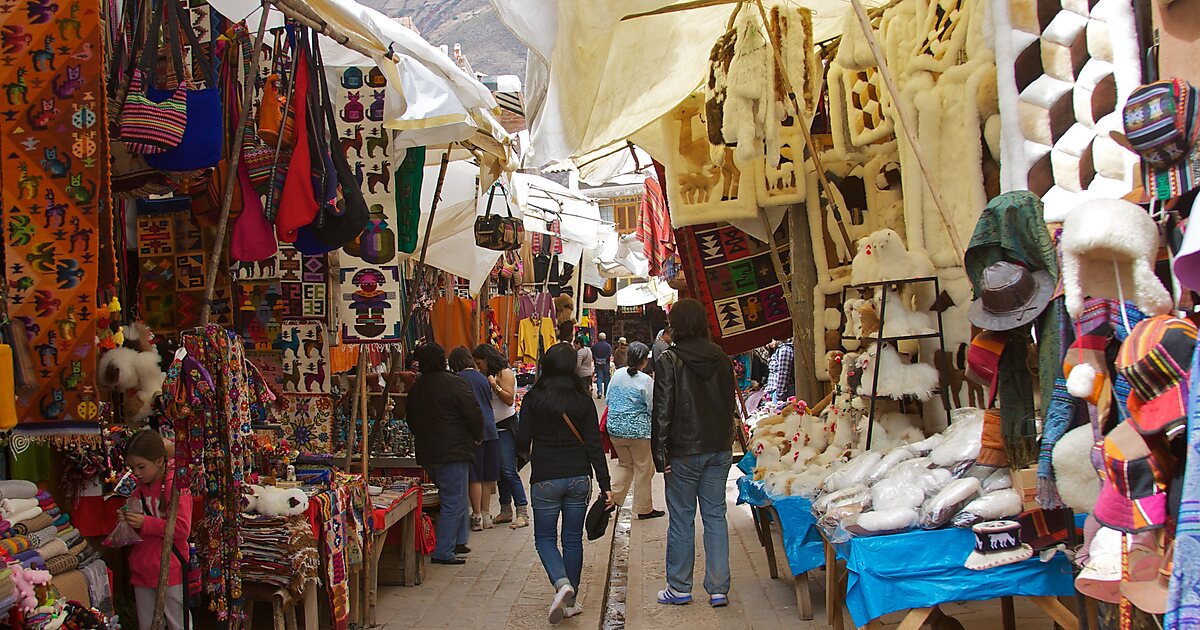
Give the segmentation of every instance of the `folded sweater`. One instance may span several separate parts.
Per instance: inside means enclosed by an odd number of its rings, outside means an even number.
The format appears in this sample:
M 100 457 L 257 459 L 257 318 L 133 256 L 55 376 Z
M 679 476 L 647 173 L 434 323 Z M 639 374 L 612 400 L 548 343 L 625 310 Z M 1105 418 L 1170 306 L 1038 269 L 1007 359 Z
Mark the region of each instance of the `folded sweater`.
M 6 519 L 12 524 L 14 528 L 24 522 L 37 517 L 44 513 L 40 507 L 34 507 L 12 515 Z
M 61 539 L 54 538 L 37 549 L 39 555 L 45 560 L 49 560 L 56 557 L 67 555 L 70 552 L 67 546 Z
M 36 532 L 29 534 L 29 539 L 34 549 L 39 548 L 48 542 L 53 539 L 57 539 L 57 529 L 52 525 Z
M 41 530 L 47 527 L 53 527 L 53 519 L 44 513 L 40 513 L 30 519 L 21 522 L 14 525 L 14 531 L 19 534 L 27 534 Z

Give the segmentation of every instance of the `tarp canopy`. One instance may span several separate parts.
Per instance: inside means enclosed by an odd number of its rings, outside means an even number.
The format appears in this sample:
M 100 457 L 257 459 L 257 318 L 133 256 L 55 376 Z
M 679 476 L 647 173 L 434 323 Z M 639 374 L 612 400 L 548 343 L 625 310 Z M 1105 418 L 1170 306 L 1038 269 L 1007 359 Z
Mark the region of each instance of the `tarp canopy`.
M 598 152 L 627 138 L 668 112 L 701 85 L 707 75 L 710 50 L 724 29 L 735 6 L 734 2 L 621 21 L 623 17 L 682 3 L 665 0 L 609 0 L 605 2 L 579 2 L 575 0 L 492 0 L 505 24 L 530 48 L 526 80 L 526 114 L 531 133 L 531 146 L 526 155 L 526 166 L 541 166 Z M 788 6 L 804 6 L 813 10 L 814 42 L 839 34 L 850 4 L 848 0 L 787 0 Z M 867 7 L 882 5 L 882 0 L 863 0 Z M 764 0 L 768 10 L 779 0 Z M 758 10 L 753 4 L 745 9 Z

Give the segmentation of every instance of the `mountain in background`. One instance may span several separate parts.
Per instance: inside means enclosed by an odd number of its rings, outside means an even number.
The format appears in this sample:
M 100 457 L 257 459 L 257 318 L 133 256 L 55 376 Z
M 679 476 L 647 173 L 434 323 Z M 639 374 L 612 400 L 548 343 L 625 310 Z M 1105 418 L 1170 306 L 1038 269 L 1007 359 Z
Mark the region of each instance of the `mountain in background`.
M 452 51 L 455 43 L 459 44 L 475 72 L 494 75 L 511 74 L 524 78 L 527 48 L 506 28 L 489 0 L 359 0 L 364 4 L 395 18 L 410 17 L 422 37 L 437 47 L 443 45 Z

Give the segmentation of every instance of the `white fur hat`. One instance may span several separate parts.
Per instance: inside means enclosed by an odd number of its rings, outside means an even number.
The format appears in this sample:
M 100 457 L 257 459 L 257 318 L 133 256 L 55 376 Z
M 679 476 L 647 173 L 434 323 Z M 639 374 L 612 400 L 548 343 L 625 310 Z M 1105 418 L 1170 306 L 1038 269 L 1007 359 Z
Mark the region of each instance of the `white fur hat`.
M 1067 310 L 1074 319 L 1083 313 L 1085 297 L 1119 300 L 1121 294 L 1149 316 L 1168 313 L 1172 303 L 1170 295 L 1155 274 L 1153 266 L 1159 244 L 1158 228 L 1146 211 L 1132 202 L 1116 199 L 1100 199 L 1080 204 L 1068 214 L 1063 226 L 1062 245 L 1062 276 Z

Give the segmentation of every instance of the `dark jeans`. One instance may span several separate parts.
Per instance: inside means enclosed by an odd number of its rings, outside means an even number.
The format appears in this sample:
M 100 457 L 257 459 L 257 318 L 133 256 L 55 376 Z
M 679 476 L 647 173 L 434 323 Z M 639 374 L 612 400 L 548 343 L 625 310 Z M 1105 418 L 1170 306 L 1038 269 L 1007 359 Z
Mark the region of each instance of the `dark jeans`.
M 442 560 L 455 558 L 455 545 L 468 543 L 469 532 L 468 479 L 469 461 L 442 464 L 426 468 L 439 490 L 440 507 L 436 526 L 437 546 L 431 557 Z
M 535 546 L 549 579 L 556 590 L 569 582 L 578 592 L 583 564 L 583 529 L 592 482 L 588 475 L 535 482 L 531 484 L 531 493 L 534 522 Z M 561 541 L 562 545 L 561 552 L 558 545 L 560 513 L 562 517 Z
M 516 426 L 514 425 L 511 429 L 498 431 L 500 451 L 501 473 L 498 484 L 499 502 L 502 509 L 514 503 L 517 507 L 528 506 L 527 496 L 517 469 L 516 458 L 515 436 Z

